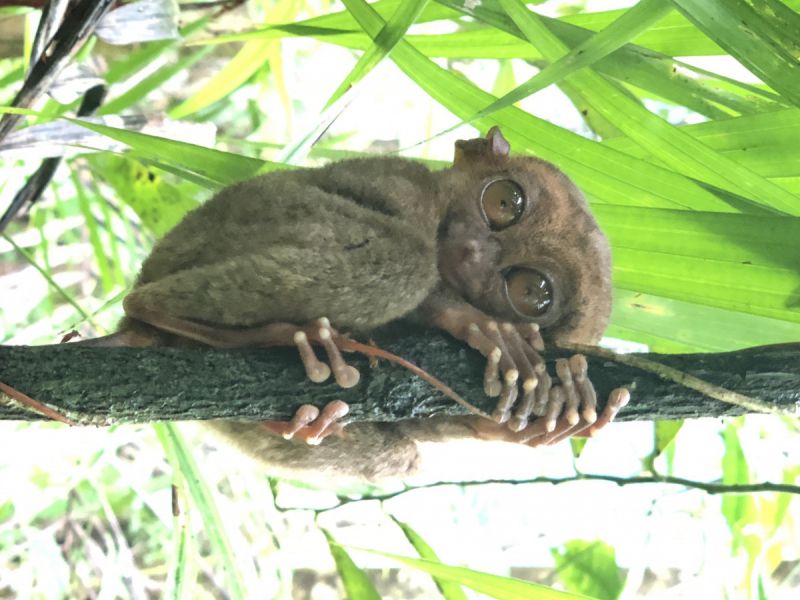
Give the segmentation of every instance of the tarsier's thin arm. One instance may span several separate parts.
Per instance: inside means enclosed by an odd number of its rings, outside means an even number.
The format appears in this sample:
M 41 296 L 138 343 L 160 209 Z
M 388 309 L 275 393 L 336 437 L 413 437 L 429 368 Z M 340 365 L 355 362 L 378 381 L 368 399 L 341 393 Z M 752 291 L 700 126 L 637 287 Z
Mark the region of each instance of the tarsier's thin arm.
M 614 390 L 601 416 L 596 415 L 596 399 L 582 355 L 558 362 L 556 370 L 561 385 L 554 385 L 539 354 L 546 340 L 596 344 L 606 326 L 611 308 L 610 249 L 582 195 L 563 173 L 550 164 L 531 157 L 512 157 L 500 130 L 494 127 L 485 138 L 457 142 L 454 166 L 433 174 L 422 164 L 401 158 L 381 157 L 336 162 L 320 168 L 277 172 L 230 186 L 192 213 L 155 245 L 124 305 L 126 316 L 116 333 L 99 344 L 190 346 L 200 344 L 223 347 L 295 344 L 311 380 L 324 381 L 332 372 L 339 386 L 356 386 L 360 374 L 343 359 L 340 350 L 358 350 L 354 342 L 337 331 L 360 334 L 403 317 L 443 329 L 488 357 L 483 388 L 499 401 L 491 419 L 481 416 L 405 421 L 394 424 L 336 424 L 348 410 L 339 400 L 322 409 L 302 405 L 291 422 L 255 424 L 214 422 L 212 427 L 258 460 L 290 469 L 319 469 L 374 479 L 411 473 L 418 463 L 411 442 L 473 437 L 542 445 L 573 435 L 588 435 L 607 424 L 628 399 L 627 390 Z M 315 356 L 312 343 L 324 347 L 330 367 Z

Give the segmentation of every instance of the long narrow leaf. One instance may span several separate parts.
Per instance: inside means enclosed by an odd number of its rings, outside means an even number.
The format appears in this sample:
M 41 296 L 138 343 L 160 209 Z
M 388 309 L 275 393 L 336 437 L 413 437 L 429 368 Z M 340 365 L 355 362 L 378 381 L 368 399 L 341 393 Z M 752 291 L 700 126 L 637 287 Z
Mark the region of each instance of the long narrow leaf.
M 651 351 L 663 353 L 717 352 L 732 351 L 756 346 L 800 341 L 800 323 L 768 318 L 639 292 L 616 288 L 613 295 L 614 301 L 611 323 L 605 336 L 646 344 Z
M 380 595 L 377 591 L 369 578 L 355 563 L 344 548 L 337 543 L 330 532 L 323 528 L 322 531 L 329 545 L 330 551 L 334 559 L 348 599 L 353 600 L 381 600 Z
M 157 423 L 152 426 L 158 431 L 159 437 L 167 439 L 194 502 L 202 516 L 207 535 L 215 552 L 215 558 L 219 560 L 225 571 L 226 591 L 232 598 L 245 600 L 248 596 L 244 577 L 238 565 L 234 552 L 227 535 L 214 499 L 180 431 L 174 423 Z
M 796 241 L 800 236 L 800 218 L 776 217 L 646 209 L 597 205 L 594 212 L 612 244 L 614 256 L 614 282 L 616 287 L 741 312 L 800 323 L 800 248 Z
M 388 55 L 397 43 L 406 33 L 408 29 L 417 19 L 427 4 L 429 0 L 403 0 L 403 1 L 370 46 L 364 53 L 351 71 L 327 102 L 325 108 L 329 107 L 351 87 L 359 81 Z M 349 0 L 342 0 L 347 8 Z
M 672 6 L 665 0 L 643 0 L 632 8 L 624 12 L 622 16 L 606 28 L 555 61 L 526 82 L 480 111 L 465 123 L 484 117 L 510 106 L 557 82 L 575 72 L 596 62 L 625 44 L 672 11 Z
M 800 62 L 797 55 L 797 35 L 800 30 L 800 16 L 780 2 L 766 0 L 759 11 L 758 3 L 754 6 L 742 0 L 671 0 L 678 10 L 707 35 L 762 80 L 796 106 L 800 107 Z M 786 34 L 793 31 L 794 36 Z
M 515 107 L 509 107 L 487 119 L 476 122 L 476 126 L 487 129 L 493 125 L 501 125 L 513 149 L 533 153 L 557 164 L 571 175 L 582 189 L 596 199 L 607 203 L 670 208 L 690 207 L 705 210 L 734 212 L 732 207 L 687 179 L 669 170 L 656 168 L 644 161 L 632 161 L 622 153 L 608 152 L 608 148 L 535 117 Z M 495 98 L 437 65 L 422 55 L 403 39 L 396 46 L 391 58 L 406 74 L 434 98 L 459 117 L 468 117 L 490 103 Z M 358 0 L 358 16 L 369 35 L 377 35 L 383 25 L 383 20 L 362 0 Z
M 457 584 L 469 587 L 478 592 L 500 600 L 519 600 L 523 598 L 528 598 L 542 600 L 559 600 L 576 599 L 585 600 L 585 597 L 556 590 L 540 585 L 512 578 L 503 577 L 460 567 L 454 567 L 442 564 L 436 561 L 417 559 L 361 548 L 353 548 L 358 550 L 390 558 L 418 570 L 452 581 Z
M 800 215 L 800 199 L 719 154 L 620 93 L 599 75 L 590 69 L 570 75 L 570 81 L 579 88 L 587 101 L 612 123 L 654 156 L 680 173 L 750 199 L 779 211 L 796 216 Z M 544 25 L 538 15 L 528 9 L 521 0 L 498 0 L 531 42 L 552 62 L 569 50 Z

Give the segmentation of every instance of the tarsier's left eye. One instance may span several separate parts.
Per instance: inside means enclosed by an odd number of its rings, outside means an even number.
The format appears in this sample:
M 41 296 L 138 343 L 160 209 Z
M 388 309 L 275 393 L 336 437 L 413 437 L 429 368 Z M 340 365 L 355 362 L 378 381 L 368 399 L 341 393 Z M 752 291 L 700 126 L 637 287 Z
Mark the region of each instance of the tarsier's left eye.
M 501 230 L 515 223 L 523 214 L 525 207 L 525 195 L 519 185 L 508 179 L 490 182 L 484 189 L 481 198 L 481 205 L 485 218 L 493 230 Z
M 524 317 L 540 317 L 547 313 L 553 301 L 552 284 L 545 275 L 536 270 L 524 267 L 515 267 L 506 273 L 505 277 L 506 295 L 514 310 Z

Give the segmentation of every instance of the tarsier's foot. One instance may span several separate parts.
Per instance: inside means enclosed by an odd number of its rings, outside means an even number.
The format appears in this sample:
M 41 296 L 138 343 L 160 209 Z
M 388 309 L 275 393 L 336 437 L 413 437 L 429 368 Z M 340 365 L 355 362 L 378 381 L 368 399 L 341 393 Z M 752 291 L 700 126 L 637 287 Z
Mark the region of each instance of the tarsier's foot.
M 609 396 L 605 409 L 596 421 L 590 422 L 583 418 L 574 424 L 569 423 L 563 416 L 557 420 L 555 428 L 549 432 L 544 432 L 539 425 L 539 421 L 534 422 L 529 428 L 517 434 L 523 436 L 520 442 L 532 447 L 537 447 L 545 445 L 552 445 L 571 437 L 592 437 L 599 431 L 613 420 L 616 415 L 628 402 L 630 398 L 630 392 L 624 388 L 616 388 Z
M 601 429 L 609 424 L 620 410 L 627 404 L 630 398 L 630 392 L 624 388 L 617 388 L 611 392 L 605 407 L 599 417 L 592 421 L 587 420 L 582 413 L 577 422 L 573 422 L 564 414 L 555 419 L 555 425 L 550 429 L 551 423 L 549 419 L 536 419 L 522 430 L 515 432 L 506 427 L 481 417 L 464 417 L 471 420 L 471 425 L 482 439 L 504 441 L 523 444 L 533 447 L 555 444 L 569 437 L 592 437 Z M 564 390 L 560 387 L 556 387 L 556 396 L 563 396 Z
M 327 404 L 321 414 L 318 408 L 311 405 L 303 405 L 296 412 L 294 416 L 290 422 L 276 421 L 261 421 L 263 426 L 273 432 L 283 436 L 286 440 L 294 438 L 312 445 L 318 445 L 327 436 L 333 434 L 339 434 L 344 426 L 335 422 L 349 413 L 349 406 L 341 400 L 336 400 Z
M 354 386 L 360 379 L 359 371 L 355 368 L 346 364 L 336 343 L 339 334 L 331 328 L 329 320 L 323 317 L 315 321 L 312 325 L 302 328 L 296 328 L 293 337 L 294 343 L 298 348 L 309 379 L 315 382 L 325 381 L 329 377 L 332 369 L 336 382 L 345 389 Z M 324 348 L 330 362 L 330 366 L 318 360 L 311 345 L 312 340 L 320 343 Z
M 579 354 L 567 359 L 558 359 L 556 365 L 556 371 L 561 385 L 552 386 L 551 378 L 544 372 L 540 377 L 539 390 L 547 392 L 539 395 L 533 404 L 523 403 L 517 408 L 514 418 L 509 422 L 509 429 L 516 433 L 515 441 L 532 446 L 548 445 L 556 443 L 568 437 L 592 435 L 610 423 L 616 415 L 629 401 L 630 394 L 627 389 L 619 388 L 612 391 L 605 408 L 599 419 L 597 413 L 597 397 L 593 386 L 587 375 L 588 367 L 585 357 Z M 531 416 L 537 417 L 533 422 L 528 423 Z

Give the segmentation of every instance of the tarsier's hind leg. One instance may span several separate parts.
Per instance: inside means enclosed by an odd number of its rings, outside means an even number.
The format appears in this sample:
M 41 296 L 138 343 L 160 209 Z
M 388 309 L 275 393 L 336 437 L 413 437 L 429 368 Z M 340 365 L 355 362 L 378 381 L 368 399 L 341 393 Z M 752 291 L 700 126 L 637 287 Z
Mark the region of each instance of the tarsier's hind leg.
M 317 319 L 310 325 L 302 327 L 287 323 L 271 323 L 260 326 L 235 328 L 205 324 L 159 312 L 147 307 L 147 295 L 130 294 L 123 303 L 127 315 L 131 318 L 176 335 L 215 347 L 237 347 L 283 345 L 296 345 L 309 378 L 316 382 L 324 381 L 333 373 L 338 384 L 346 388 L 351 387 L 359 381 L 360 375 L 357 369 L 346 364 L 336 343 L 339 336 L 326 318 Z M 310 405 L 302 405 L 290 422 L 266 421 L 262 423 L 265 428 L 288 439 L 293 437 L 311 444 L 317 444 L 327 435 L 340 433 L 342 426 L 335 422 L 347 414 L 349 407 L 343 402 L 338 400 L 328 404 L 322 412 Z M 326 351 L 331 367 L 318 360 L 311 345 L 312 341 L 321 344 Z M 125 336 L 130 332 L 122 332 L 117 336 Z
M 297 345 L 308 376 L 313 382 L 321 382 L 327 380 L 332 368 L 336 380 L 339 385 L 346 388 L 351 387 L 358 382 L 360 375 L 356 369 L 346 364 L 336 343 L 339 334 L 332 329 L 327 318 L 318 319 L 308 326 L 302 327 L 287 323 L 271 323 L 260 326 L 232 328 L 205 324 L 155 311 L 144 306 L 139 296 L 128 295 L 123 303 L 127 316 L 157 328 L 210 346 L 223 348 L 271 346 L 276 345 Z M 314 341 L 323 346 L 331 363 L 331 367 L 318 360 L 309 341 Z

